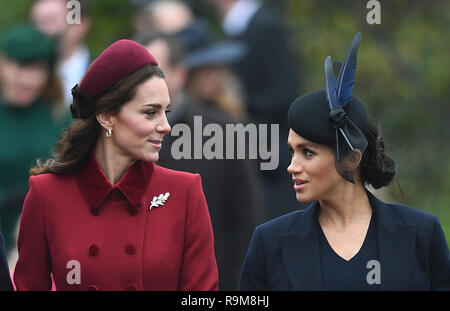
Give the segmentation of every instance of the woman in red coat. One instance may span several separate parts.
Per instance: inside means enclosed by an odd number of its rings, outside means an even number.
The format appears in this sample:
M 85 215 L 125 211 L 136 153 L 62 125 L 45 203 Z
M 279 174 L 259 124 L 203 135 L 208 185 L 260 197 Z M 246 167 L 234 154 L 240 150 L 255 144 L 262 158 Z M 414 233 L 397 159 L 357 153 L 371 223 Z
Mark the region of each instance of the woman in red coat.
M 58 141 L 54 157 L 32 169 L 28 192 L 21 217 L 18 245 L 19 256 L 14 275 L 14 281 L 18 290 L 50 290 L 53 277 L 57 290 L 217 290 L 218 275 L 213 245 L 213 231 L 199 175 L 170 170 L 155 165 L 164 135 L 170 131 L 166 116 L 170 101 L 164 76 L 152 55 L 138 43 L 128 40 L 119 40 L 106 49 L 92 64 L 80 84 L 72 89 L 74 101 L 71 107 L 72 117 L 81 119 L 71 124 Z

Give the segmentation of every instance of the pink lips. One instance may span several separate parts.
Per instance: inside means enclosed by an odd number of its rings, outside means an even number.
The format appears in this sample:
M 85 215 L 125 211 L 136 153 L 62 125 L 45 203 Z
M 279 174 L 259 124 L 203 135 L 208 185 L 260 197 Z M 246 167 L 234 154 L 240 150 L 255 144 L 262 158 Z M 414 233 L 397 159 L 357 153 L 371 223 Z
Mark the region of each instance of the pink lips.
M 304 180 L 296 178 L 293 178 L 294 186 L 293 186 L 295 191 L 299 191 L 303 190 L 306 186 L 308 182 Z
M 161 145 L 162 141 L 163 140 L 151 140 L 147 141 L 149 142 L 155 146 L 155 147 L 160 148 L 161 148 L 162 144 Z

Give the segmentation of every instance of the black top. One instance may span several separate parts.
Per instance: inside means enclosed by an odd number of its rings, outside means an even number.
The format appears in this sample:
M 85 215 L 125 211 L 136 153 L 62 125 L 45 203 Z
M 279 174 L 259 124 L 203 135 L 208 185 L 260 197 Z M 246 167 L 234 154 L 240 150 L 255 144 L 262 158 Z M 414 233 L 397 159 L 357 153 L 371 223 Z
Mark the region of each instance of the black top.
M 368 230 L 363 244 L 357 254 L 348 261 L 338 255 L 332 248 L 328 242 L 319 224 L 320 232 L 319 243 L 323 290 L 349 291 L 364 291 L 379 290 L 379 287 L 376 274 L 380 273 L 379 268 L 376 263 L 370 262 L 371 260 L 375 260 L 379 261 L 379 256 L 377 248 L 377 242 L 374 217 L 374 214 L 372 214 Z

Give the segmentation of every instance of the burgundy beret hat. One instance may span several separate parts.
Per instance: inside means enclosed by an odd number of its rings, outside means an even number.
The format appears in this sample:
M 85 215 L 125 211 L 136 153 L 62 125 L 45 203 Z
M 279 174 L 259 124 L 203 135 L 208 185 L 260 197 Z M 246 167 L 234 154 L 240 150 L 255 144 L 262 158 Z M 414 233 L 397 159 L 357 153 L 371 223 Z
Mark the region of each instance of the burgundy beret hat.
M 123 39 L 115 42 L 103 51 L 100 55 L 89 67 L 80 84 L 75 85 L 72 90 L 73 100 L 71 107 L 71 113 L 74 118 L 87 118 L 92 112 L 95 106 L 95 100 L 108 90 L 118 82 L 143 66 L 149 64 L 157 66 L 158 64 L 155 58 L 151 55 L 147 49 L 135 41 Z

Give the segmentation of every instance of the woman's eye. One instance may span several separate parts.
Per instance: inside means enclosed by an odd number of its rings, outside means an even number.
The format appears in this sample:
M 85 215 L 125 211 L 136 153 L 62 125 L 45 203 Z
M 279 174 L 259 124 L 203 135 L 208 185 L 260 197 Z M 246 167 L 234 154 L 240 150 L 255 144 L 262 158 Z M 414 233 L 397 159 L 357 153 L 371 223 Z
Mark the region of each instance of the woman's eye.
M 165 110 L 166 114 L 170 113 L 172 110 L 171 109 L 167 109 Z
M 146 111 L 145 114 L 147 114 L 149 116 L 154 116 L 156 113 L 157 112 L 152 110 L 150 111 Z
M 305 156 L 305 157 L 309 158 L 313 156 L 314 154 L 313 152 L 308 149 L 304 149 L 303 152 Z

